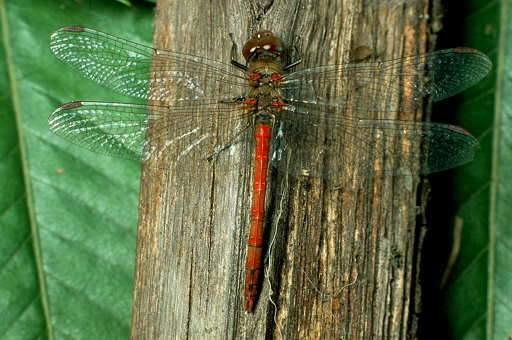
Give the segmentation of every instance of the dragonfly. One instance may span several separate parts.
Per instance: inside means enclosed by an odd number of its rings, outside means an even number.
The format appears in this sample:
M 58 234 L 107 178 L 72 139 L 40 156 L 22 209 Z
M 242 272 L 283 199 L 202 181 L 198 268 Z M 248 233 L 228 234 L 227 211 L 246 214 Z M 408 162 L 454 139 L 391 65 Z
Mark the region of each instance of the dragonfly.
M 288 63 L 288 52 L 280 38 L 270 31 L 261 31 L 251 35 L 241 50 L 246 63 L 238 62 L 235 56 L 228 62 L 146 46 L 82 26 L 66 26 L 51 35 L 50 49 L 56 57 L 78 70 L 83 76 L 122 94 L 138 99 L 142 103 L 121 103 L 90 101 L 74 101 L 62 105 L 49 116 L 49 127 L 54 133 L 92 151 L 140 161 L 145 164 L 179 171 L 187 159 L 209 164 L 227 160 L 227 169 L 240 169 L 236 160 L 252 162 L 252 185 L 251 208 L 245 268 L 244 307 L 248 313 L 255 309 L 263 276 L 267 186 L 271 169 L 333 181 L 340 179 L 341 167 L 355 164 L 363 171 L 379 176 L 402 176 L 434 173 L 472 161 L 478 140 L 461 127 L 438 123 L 396 119 L 395 115 L 418 112 L 427 100 L 439 101 L 456 94 L 477 83 L 489 73 L 493 64 L 485 54 L 471 48 L 455 48 L 385 61 L 355 62 L 300 68 L 300 60 Z M 248 147 L 242 148 L 248 157 L 231 157 L 231 150 L 241 144 Z

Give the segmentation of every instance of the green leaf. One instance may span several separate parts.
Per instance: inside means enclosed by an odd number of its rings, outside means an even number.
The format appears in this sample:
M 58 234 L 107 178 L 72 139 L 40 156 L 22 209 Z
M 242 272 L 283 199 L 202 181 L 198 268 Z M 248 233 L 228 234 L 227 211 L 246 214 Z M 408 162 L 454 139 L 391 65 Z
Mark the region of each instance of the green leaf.
M 0 123 L 0 184 L 2 191 L 0 198 L 0 298 L 0 339 L 26 339 L 43 337 L 45 333 L 45 321 L 39 293 L 39 284 L 37 278 L 37 266 L 34 258 L 26 191 L 24 183 L 18 134 L 15 128 L 17 124 L 14 112 L 11 83 L 9 78 L 11 65 L 7 62 L 11 57 L 5 47 L 9 45 L 6 27 L 5 8 L 0 1 L 0 60 Z
M 2 64 L 0 71 L 0 120 L 3 124 L 0 124 L 0 179 L 3 190 L 0 199 L 0 229 L 2 233 L 0 240 L 0 312 L 4 317 L 0 318 L 0 335 L 4 338 L 14 339 L 35 338 L 44 333 L 44 319 L 40 302 L 36 270 L 32 249 L 32 241 L 30 235 L 30 227 L 20 159 L 20 152 L 17 133 L 12 127 L 16 126 L 14 112 L 9 94 L 10 90 L 4 46 L 4 42 L 1 38 L 0 53 Z M 4 34 L 3 29 L 1 33 L 3 38 Z
M 445 299 L 441 309 L 446 315 L 450 324 L 450 339 L 508 339 L 512 334 L 512 276 L 509 265 L 512 259 L 512 230 L 507 222 L 511 221 L 512 183 L 508 178 L 512 168 L 512 137 L 510 133 L 512 126 L 512 85 L 508 71 L 512 66 L 512 13 L 507 1 L 490 2 L 481 0 L 471 0 L 460 7 L 457 15 L 464 14 L 464 45 L 480 49 L 490 57 L 495 66 L 491 75 L 479 85 L 465 93 L 458 113 L 459 123 L 478 137 L 481 147 L 474 162 L 458 171 L 455 180 L 454 200 L 457 207 L 456 214 L 462 221 L 462 232 L 456 237 L 461 239 L 461 247 L 445 291 Z
M 128 0 L 115 0 L 118 1 L 120 3 L 121 3 L 127 6 L 132 6 L 131 2 Z
M 4 95 L 1 99 L 0 154 L 2 158 L 0 180 L 6 195 L 0 195 L 0 312 L 0 339 L 48 338 L 53 339 L 126 339 L 129 335 L 139 176 L 138 163 L 108 158 L 73 146 L 49 132 L 47 119 L 51 112 L 63 103 L 79 99 L 129 101 L 80 76 L 71 68 L 59 62 L 51 53 L 48 46 L 51 33 L 61 26 L 78 24 L 95 28 L 148 44 L 152 31 L 152 12 L 147 8 L 140 9 L 103 1 L 70 1 L 21 0 L 4 2 L 0 0 L 0 10 L 2 14 L 1 88 Z
M 494 128 L 493 180 L 491 190 L 490 243 L 491 255 L 490 259 L 489 298 L 489 311 L 492 315 L 488 322 L 488 335 L 494 339 L 509 339 L 512 335 L 512 272 L 509 267 L 512 262 L 512 229 L 509 224 L 512 219 L 511 205 L 512 201 L 512 182 L 509 177 L 512 172 L 512 79 L 511 75 L 512 69 L 512 8 L 507 0 L 501 4 L 502 15 L 501 36 L 497 68 L 498 79 L 496 101 L 496 114 Z

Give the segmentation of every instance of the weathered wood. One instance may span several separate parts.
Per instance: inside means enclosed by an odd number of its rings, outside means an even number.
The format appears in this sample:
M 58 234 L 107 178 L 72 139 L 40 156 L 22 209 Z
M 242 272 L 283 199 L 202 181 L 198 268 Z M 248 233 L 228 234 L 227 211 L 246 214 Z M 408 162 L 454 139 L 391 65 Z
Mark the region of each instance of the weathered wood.
M 417 181 L 410 178 L 367 179 L 362 175 L 355 176 L 340 188 L 327 187 L 319 180 L 281 175 L 274 176 L 270 203 L 268 240 L 273 244 L 270 250 L 268 276 L 254 314 L 244 313 L 242 295 L 250 196 L 250 164 L 239 171 L 226 172 L 221 175 L 197 176 L 197 164 L 191 163 L 189 173 L 170 173 L 162 170 L 144 169 L 142 181 L 132 328 L 132 338 L 137 339 L 405 339 L 415 338 L 415 289 L 417 246 L 415 210 Z M 261 29 L 270 29 L 281 37 L 288 46 L 295 46 L 304 61 L 302 67 L 353 61 L 355 51 L 368 50 L 380 60 L 425 52 L 427 46 L 428 0 L 407 1 L 391 0 L 305 0 L 258 1 L 254 0 L 180 1 L 160 0 L 157 8 L 155 46 L 229 62 L 231 46 L 228 33 L 232 33 L 240 48 L 250 34 Z M 349 177 L 352 170 L 349 163 L 342 169 Z

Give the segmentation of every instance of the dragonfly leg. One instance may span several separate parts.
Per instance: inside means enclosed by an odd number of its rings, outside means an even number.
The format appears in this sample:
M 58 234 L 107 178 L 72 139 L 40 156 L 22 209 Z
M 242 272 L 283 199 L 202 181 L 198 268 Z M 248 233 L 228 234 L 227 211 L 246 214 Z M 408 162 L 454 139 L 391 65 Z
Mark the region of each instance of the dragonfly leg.
M 247 65 L 241 64 L 243 63 L 238 62 L 237 57 L 238 52 L 238 48 L 234 39 L 233 34 L 234 33 L 229 33 L 230 38 L 232 42 L 231 57 L 231 64 L 236 67 L 244 71 L 246 71 L 248 70 Z
M 210 162 L 215 161 L 222 152 L 228 149 L 235 144 L 235 142 L 243 133 L 247 131 L 247 129 L 251 127 L 252 123 L 249 123 L 234 135 L 227 143 L 223 145 L 219 145 L 219 146 L 211 155 L 207 157 L 207 161 Z
M 285 71 L 287 71 L 301 63 L 303 61 L 300 59 L 297 60 L 287 65 L 282 69 Z
M 243 103 L 246 99 L 246 97 L 242 96 L 237 96 L 239 97 L 234 97 L 232 98 L 219 100 L 219 103 L 226 104 L 239 104 Z
M 294 49 L 294 54 L 295 56 L 300 56 L 294 62 L 292 62 L 284 67 L 283 70 L 286 71 L 287 71 L 296 66 L 302 62 L 299 51 L 296 44 L 294 44 L 293 51 Z M 300 37 L 297 38 L 300 40 Z

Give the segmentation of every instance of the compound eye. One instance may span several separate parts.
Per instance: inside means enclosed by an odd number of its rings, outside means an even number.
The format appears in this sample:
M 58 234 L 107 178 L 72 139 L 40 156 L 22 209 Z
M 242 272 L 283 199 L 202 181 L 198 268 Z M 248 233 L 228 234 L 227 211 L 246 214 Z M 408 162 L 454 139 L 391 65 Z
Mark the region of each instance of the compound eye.
M 263 49 L 265 50 L 269 50 L 273 47 L 269 44 L 265 44 L 267 45 L 263 45 Z

